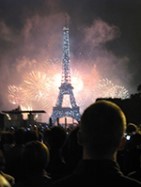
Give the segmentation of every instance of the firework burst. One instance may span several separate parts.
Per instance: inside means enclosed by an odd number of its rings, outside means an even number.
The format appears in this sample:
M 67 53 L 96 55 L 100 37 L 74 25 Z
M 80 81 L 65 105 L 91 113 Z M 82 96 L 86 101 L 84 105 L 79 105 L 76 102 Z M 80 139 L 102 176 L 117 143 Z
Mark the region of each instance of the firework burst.
M 22 87 L 18 86 L 20 87 L 13 85 L 9 85 L 8 88 L 8 98 L 10 102 L 11 103 L 15 105 L 19 105 L 23 104 L 25 100 L 24 101 L 24 97 L 22 97 L 24 91 Z
M 39 109 L 45 110 L 47 112 L 47 116 L 50 117 L 52 109 L 56 104 L 59 91 L 59 87 L 61 84 L 61 74 L 57 73 L 62 71 L 58 61 L 52 62 L 54 61 L 48 61 L 38 64 L 35 60 L 33 70 L 28 69 L 28 71 L 23 71 L 22 75 L 22 79 L 21 83 L 17 86 L 18 85 L 9 85 L 8 90 L 8 98 L 10 103 L 22 106 L 22 108 L 26 108 Z M 128 98 L 129 96 L 128 90 L 127 90 L 122 86 L 114 84 L 111 80 L 107 79 L 102 79 L 101 75 L 97 70 L 95 65 L 92 65 L 90 69 L 87 65 L 83 65 L 83 69 L 82 67 L 73 68 L 73 73 L 71 73 L 72 79 L 71 81 L 74 88 L 74 94 L 76 101 L 77 105 L 80 106 L 80 113 L 90 104 L 100 97 L 107 98 L 111 97 L 112 98 Z M 69 97 L 64 102 L 65 106 L 67 103 L 69 106 Z M 23 64 L 28 64 L 24 62 Z M 30 67 L 30 63 L 29 64 Z
M 118 85 L 116 85 L 110 80 L 106 78 L 107 79 L 103 79 L 99 81 L 95 89 L 95 97 L 112 98 L 119 98 L 124 99 L 129 97 L 129 94 L 127 89 L 122 86 Z
M 28 74 L 26 74 L 22 87 L 24 88 L 26 94 L 27 92 L 28 94 L 28 95 L 31 99 L 35 101 L 35 100 L 40 101 L 44 98 L 47 98 L 48 97 L 48 93 L 51 88 L 49 85 L 50 85 L 50 80 L 44 72 L 34 71 L 33 71 Z

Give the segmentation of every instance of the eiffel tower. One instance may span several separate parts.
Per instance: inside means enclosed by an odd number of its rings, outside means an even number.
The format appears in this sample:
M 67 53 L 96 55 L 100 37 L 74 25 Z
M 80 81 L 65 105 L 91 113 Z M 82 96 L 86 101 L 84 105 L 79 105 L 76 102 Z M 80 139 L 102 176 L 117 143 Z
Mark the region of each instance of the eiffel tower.
M 62 74 L 61 85 L 59 88 L 59 94 L 57 100 L 56 106 L 54 108 L 53 106 L 53 111 L 51 117 L 51 121 L 53 125 L 59 118 L 65 117 L 70 117 L 76 120 L 76 121 L 80 121 L 80 116 L 79 107 L 77 106 L 73 92 L 73 87 L 71 83 L 70 65 L 70 52 L 69 35 L 69 28 L 67 25 L 63 27 L 63 55 L 62 70 Z M 66 95 L 69 97 L 70 105 L 72 107 L 64 107 L 62 106 L 63 102 L 63 100 Z

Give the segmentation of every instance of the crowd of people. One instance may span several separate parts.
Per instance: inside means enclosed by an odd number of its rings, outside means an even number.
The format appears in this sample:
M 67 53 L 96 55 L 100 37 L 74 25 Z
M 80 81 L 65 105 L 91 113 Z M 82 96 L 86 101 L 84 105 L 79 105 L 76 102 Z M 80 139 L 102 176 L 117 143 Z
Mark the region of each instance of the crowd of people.
M 110 101 L 102 100 L 93 103 L 83 111 L 79 124 L 69 132 L 61 126 L 53 126 L 49 128 L 46 128 L 42 131 L 35 127 L 29 129 L 25 128 L 21 128 L 11 131 L 1 132 L 0 137 L 0 186 L 11 187 L 45 187 L 57 185 L 68 186 L 76 185 L 111 186 L 118 186 L 122 185 L 129 186 L 141 186 L 141 134 L 138 128 L 138 126 L 132 123 L 127 123 L 126 117 L 124 113 L 118 105 Z

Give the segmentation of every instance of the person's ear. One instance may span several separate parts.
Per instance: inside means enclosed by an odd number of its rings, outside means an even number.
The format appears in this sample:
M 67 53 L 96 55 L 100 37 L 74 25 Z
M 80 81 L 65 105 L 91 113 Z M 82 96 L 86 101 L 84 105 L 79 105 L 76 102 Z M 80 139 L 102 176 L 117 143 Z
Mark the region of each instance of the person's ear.
M 118 147 L 118 150 L 121 151 L 123 150 L 126 144 L 126 137 L 122 137 L 122 138 Z

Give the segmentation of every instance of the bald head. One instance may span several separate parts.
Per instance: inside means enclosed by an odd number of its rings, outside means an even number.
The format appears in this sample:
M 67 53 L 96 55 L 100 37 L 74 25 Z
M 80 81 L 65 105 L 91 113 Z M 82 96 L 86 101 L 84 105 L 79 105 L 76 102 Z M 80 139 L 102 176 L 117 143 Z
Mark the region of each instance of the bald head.
M 82 115 L 81 119 L 80 130 L 80 141 L 83 146 L 85 146 L 90 154 L 104 155 L 108 154 L 112 154 L 115 152 L 119 145 L 125 131 L 126 125 L 126 118 L 123 112 L 120 107 L 112 102 L 104 100 L 100 100 L 102 101 L 98 101 L 91 105 L 87 108 L 86 109 Z

